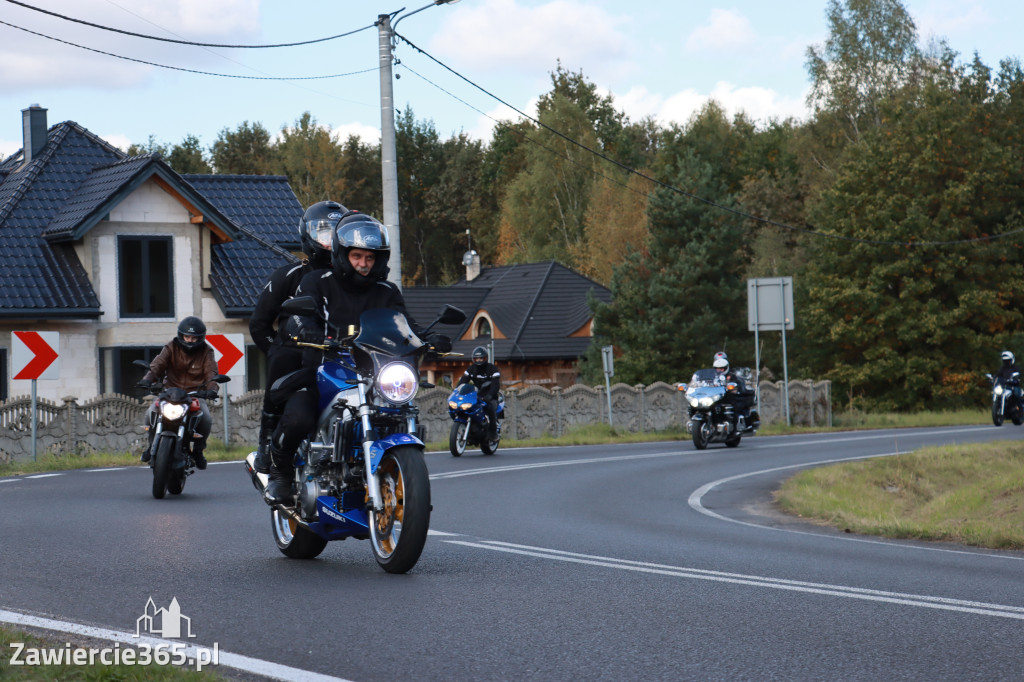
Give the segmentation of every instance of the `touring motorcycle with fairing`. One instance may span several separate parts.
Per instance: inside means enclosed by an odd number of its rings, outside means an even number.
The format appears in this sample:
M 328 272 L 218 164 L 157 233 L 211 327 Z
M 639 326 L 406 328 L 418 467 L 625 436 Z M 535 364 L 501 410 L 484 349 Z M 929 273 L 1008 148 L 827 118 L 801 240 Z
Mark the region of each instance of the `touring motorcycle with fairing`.
M 738 413 L 733 400 L 727 399 L 727 395 L 737 396 L 740 389 L 739 384 L 723 381 L 714 368 L 695 371 L 689 383 L 681 386 L 679 390 L 684 390 L 688 406 L 688 415 L 687 430 L 691 435 L 695 448 L 701 450 L 706 448 L 709 443 L 722 442 L 728 447 L 737 447 L 743 436 L 755 434 L 759 424 L 756 409 L 751 408 L 749 416 Z

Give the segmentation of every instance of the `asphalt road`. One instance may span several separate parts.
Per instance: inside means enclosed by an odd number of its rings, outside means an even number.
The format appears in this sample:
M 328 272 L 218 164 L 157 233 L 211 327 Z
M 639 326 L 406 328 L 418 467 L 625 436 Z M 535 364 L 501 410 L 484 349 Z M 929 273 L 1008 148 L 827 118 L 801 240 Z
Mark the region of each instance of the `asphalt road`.
M 300 679 L 299 670 L 351 680 L 1013 680 L 1024 675 L 1024 552 L 999 552 L 942 544 L 882 540 L 809 526 L 775 513 L 769 503 L 772 488 L 797 469 L 826 461 L 904 452 L 929 444 L 1020 439 L 1024 429 L 988 426 L 747 438 L 736 450 L 714 445 L 700 453 L 688 442 L 502 450 L 496 456 L 428 454 L 434 508 L 429 541 L 417 566 L 406 576 L 387 575 L 376 565 L 367 541 L 332 542 L 316 561 L 291 561 L 279 553 L 270 534 L 269 514 L 239 463 L 216 464 L 189 479 L 184 495 L 155 501 L 150 494 L 151 472 L 142 468 L 67 472 L 43 477 L 0 479 L 0 609 L 133 634 L 149 599 L 164 608 L 175 598 L 191 625 L 195 642 L 254 660 L 252 671 Z

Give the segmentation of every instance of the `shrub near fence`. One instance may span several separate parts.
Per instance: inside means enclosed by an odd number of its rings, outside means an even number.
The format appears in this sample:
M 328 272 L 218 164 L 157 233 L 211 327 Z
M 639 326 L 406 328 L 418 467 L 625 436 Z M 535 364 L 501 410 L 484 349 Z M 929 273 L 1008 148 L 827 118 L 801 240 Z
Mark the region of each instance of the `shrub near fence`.
M 149 402 L 118 394 L 103 394 L 79 406 L 75 397 L 64 398 L 61 404 L 37 398 L 37 454 L 82 455 L 97 452 L 140 452 L 146 440 L 143 425 Z M 516 440 L 546 436 L 559 437 L 580 426 L 608 422 L 608 399 L 604 386 L 592 387 L 578 384 L 566 389 L 535 386 L 504 391 L 506 420 L 502 424 L 503 436 Z M 612 424 L 615 428 L 635 432 L 685 428 L 687 412 L 684 394 L 669 384 L 658 382 L 648 386 L 616 384 L 611 387 Z M 254 445 L 258 434 L 263 392 L 253 391 L 229 400 L 228 426 L 230 439 L 224 439 L 224 403 L 209 406 L 213 420 L 211 436 L 234 445 Z M 0 403 L 0 462 L 32 458 L 31 431 L 32 417 L 31 398 L 23 396 Z M 830 382 L 793 381 L 789 382 L 790 420 L 795 425 L 831 425 L 831 399 Z M 429 441 L 446 441 L 451 425 L 447 410 L 448 388 L 421 389 L 416 400 Z M 785 419 L 783 382 L 761 382 L 759 411 L 763 425 Z

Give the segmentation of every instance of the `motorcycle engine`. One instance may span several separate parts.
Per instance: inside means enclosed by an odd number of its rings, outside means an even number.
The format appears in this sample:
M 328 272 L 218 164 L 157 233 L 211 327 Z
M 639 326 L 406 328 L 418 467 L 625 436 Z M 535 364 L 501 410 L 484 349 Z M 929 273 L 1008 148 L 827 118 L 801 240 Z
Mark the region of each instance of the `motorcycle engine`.
M 303 518 L 308 520 L 316 518 L 317 514 L 316 504 L 317 498 L 323 494 L 323 489 L 318 480 L 314 478 L 303 483 L 300 493 L 299 500 L 299 510 Z

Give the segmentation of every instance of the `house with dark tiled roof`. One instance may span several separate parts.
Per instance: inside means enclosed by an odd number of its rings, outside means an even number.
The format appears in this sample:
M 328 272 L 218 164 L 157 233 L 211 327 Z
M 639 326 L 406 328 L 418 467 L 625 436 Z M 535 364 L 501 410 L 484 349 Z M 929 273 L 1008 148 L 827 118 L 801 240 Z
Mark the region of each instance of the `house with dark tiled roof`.
M 589 296 L 606 303 L 611 300 L 611 290 L 555 261 L 481 268 L 476 252 L 466 254 L 467 277 L 448 287 L 405 287 L 404 294 L 408 309 L 416 320 L 423 323 L 433 320 L 444 304 L 456 305 L 467 313 L 468 319 L 461 325 L 439 326 L 434 329 L 453 338 L 453 351 L 464 354 L 459 360 L 443 360 L 424 367 L 429 382 L 438 383 L 458 381 L 469 362 L 473 348 L 482 345 L 489 348 L 492 361 L 501 369 L 503 386 L 539 385 L 568 387 L 578 381 L 577 363 L 591 343 L 593 318 L 588 302 Z
M 133 359 L 149 360 L 176 332 L 177 321 L 191 314 L 203 318 L 210 334 L 243 334 L 248 343 L 248 320 L 261 287 L 272 269 L 296 257 L 289 251 L 299 249 L 296 225 L 303 209 L 283 176 L 179 175 L 157 155 L 129 156 L 71 120 L 47 127 L 47 109 L 34 105 L 23 111 L 24 148 L 0 163 L 0 399 L 30 393 L 31 381 L 12 377 L 12 339 L 14 330 L 59 332 L 59 378 L 37 380 L 37 395 L 54 401 L 70 395 L 83 401 L 104 393 L 125 392 L 139 378 L 140 370 L 131 366 Z M 233 386 L 232 394 L 261 386 L 261 353 L 247 353 L 248 386 Z

